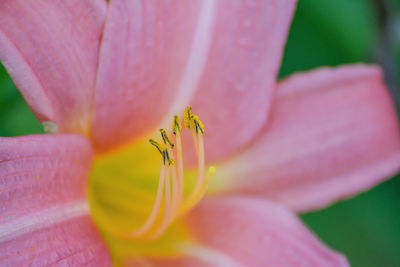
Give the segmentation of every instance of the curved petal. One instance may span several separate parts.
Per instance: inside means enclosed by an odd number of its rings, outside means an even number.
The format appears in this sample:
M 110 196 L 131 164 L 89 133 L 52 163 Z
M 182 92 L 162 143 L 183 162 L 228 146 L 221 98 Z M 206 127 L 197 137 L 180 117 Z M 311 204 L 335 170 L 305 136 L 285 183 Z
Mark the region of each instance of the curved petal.
M 397 119 L 391 99 L 383 82 L 381 70 L 375 66 L 354 65 L 331 69 L 325 68 L 292 76 L 280 83 L 277 96 L 270 123 L 265 129 L 263 134 L 244 152 L 220 168 L 219 177 L 215 177 L 216 186 L 227 191 L 237 191 L 261 195 L 280 202 L 297 211 L 304 211 L 321 208 L 337 200 L 349 197 L 378 183 L 396 173 L 400 168 L 400 137 Z
M 93 135 L 98 147 L 103 149 L 150 132 L 164 120 L 171 120 L 174 113 L 180 114 L 190 102 L 207 126 L 206 143 L 208 143 L 209 159 L 219 158 L 239 148 L 245 143 L 258 131 L 265 121 L 288 28 L 295 5 L 295 0 L 278 1 L 274 0 L 262 1 L 232 0 L 214 1 L 137 1 L 115 0 L 111 2 L 109 15 L 101 50 L 101 58 L 97 84 L 96 105 Z M 226 135 L 232 131 L 237 131 L 228 143 Z M 238 127 L 250 118 L 252 123 L 245 127 Z M 217 143 L 222 149 L 213 149 Z M 227 118 L 235 118 L 235 123 Z
M 178 90 L 177 86 L 186 67 L 191 47 L 193 46 L 196 25 L 202 21 L 200 17 L 205 11 L 203 1 L 144 1 L 112 0 L 110 4 L 104 35 L 101 47 L 95 103 L 94 123 L 92 131 L 93 139 L 99 149 L 107 149 L 114 145 L 120 144 L 150 131 L 161 122 L 169 108 Z
M 110 263 L 110 259 L 105 245 L 90 218 L 86 195 L 87 180 L 92 160 L 92 149 L 89 141 L 81 136 L 73 135 L 39 135 L 14 138 L 0 138 L 0 214 L 0 262 L 8 266 L 18 266 L 34 264 L 42 266 L 50 264 L 79 265 L 87 264 L 97 266 Z
M 211 197 L 201 202 L 185 219 L 193 233 L 197 244 L 181 244 L 176 247 L 184 254 L 174 259 L 154 260 L 150 259 L 146 262 L 142 259 L 138 260 L 134 266 L 147 266 L 139 263 L 155 263 L 159 266 L 270 266 L 348 266 L 346 259 L 323 245 L 317 239 L 296 217 L 293 213 L 273 203 L 260 199 L 245 197 Z
M 0 260 L 3 266 L 51 266 L 55 265 L 60 266 L 111 266 L 110 256 L 104 243 L 93 223 L 87 214 L 65 219 L 61 222 L 17 237 L 11 240 L 1 241 L 0 248 Z
M 296 4 L 296 0 L 276 0 L 238 1 L 224 0 L 218 2 L 217 11 L 210 49 L 203 73 L 199 80 L 197 90 L 191 102 L 194 112 L 198 114 L 205 126 L 205 151 L 209 162 L 219 160 L 236 152 L 251 140 L 261 129 L 265 123 L 269 113 L 273 93 L 287 35 Z
M 0 59 L 6 68 L 26 100 L 40 121 L 52 121 L 57 123 L 60 131 L 67 132 L 82 132 L 87 131 L 93 95 L 99 43 L 105 16 L 106 1 L 91 1 L 73 0 L 69 1 L 35 0 L 0 1 Z

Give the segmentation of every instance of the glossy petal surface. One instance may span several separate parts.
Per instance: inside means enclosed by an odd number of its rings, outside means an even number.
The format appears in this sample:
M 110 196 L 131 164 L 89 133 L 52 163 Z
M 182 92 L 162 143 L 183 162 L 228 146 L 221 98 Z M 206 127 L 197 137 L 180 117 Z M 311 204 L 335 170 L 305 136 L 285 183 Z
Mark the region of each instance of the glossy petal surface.
M 77 0 L 65 1 L 39 0 L 7 0 L 0 3 L 0 60 L 5 66 L 20 91 L 40 121 L 52 121 L 57 123 L 60 131 L 67 132 L 87 132 L 94 92 L 94 87 L 99 45 L 105 17 L 106 1 Z
M 219 168 L 220 177 L 213 179 L 222 190 L 261 195 L 282 203 L 289 207 L 298 211 L 306 211 L 320 208 L 340 199 L 346 198 L 371 187 L 396 173 L 400 167 L 400 138 L 397 120 L 391 99 L 383 82 L 380 68 L 372 66 L 357 65 L 331 69 L 325 68 L 292 76 L 280 83 L 271 119 L 261 136 L 243 153 Z
M 14 138 L 0 138 L 0 210 L 2 215 L 0 219 L 0 261 L 7 266 L 35 265 L 40 266 L 52 264 L 77 265 L 87 264 L 97 266 L 110 263 L 109 255 L 106 249 L 105 245 L 90 218 L 86 194 L 87 182 L 92 156 L 92 150 L 89 141 L 81 136 L 73 135 L 39 135 Z

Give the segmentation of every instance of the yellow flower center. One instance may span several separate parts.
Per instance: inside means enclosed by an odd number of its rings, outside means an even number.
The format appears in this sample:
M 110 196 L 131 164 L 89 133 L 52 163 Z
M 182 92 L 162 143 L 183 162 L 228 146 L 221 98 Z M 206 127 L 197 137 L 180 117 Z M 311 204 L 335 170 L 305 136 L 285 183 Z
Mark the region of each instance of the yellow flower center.
M 107 153 L 95 156 L 89 187 L 89 196 L 91 211 L 94 219 L 108 242 L 112 251 L 122 257 L 126 254 L 150 255 L 173 254 L 173 250 L 169 244 L 174 241 L 184 241 L 190 239 L 190 234 L 185 228 L 181 218 L 201 200 L 207 190 L 210 180 L 216 168 L 212 166 L 205 170 L 205 160 L 203 139 L 204 127 L 199 118 L 191 112 L 191 108 L 187 107 L 184 114 L 184 125 L 191 131 L 197 158 L 197 169 L 184 170 L 181 134 L 182 127 L 178 116 L 174 116 L 171 133 L 169 136 L 166 130 L 160 129 L 160 141 L 151 140 L 141 140 Z M 161 161 L 161 168 L 158 167 Z

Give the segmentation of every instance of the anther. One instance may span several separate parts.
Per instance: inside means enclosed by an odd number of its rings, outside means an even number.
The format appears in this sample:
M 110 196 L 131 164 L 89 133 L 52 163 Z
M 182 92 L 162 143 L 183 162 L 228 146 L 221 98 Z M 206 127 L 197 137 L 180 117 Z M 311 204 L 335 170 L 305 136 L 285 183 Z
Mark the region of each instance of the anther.
M 170 157 L 168 152 L 166 149 L 162 151 L 163 159 L 164 166 L 168 161 L 168 164 L 169 166 L 173 166 L 175 164 L 174 160 Z
M 160 129 L 161 136 L 165 144 L 167 144 L 172 148 L 170 149 L 174 148 L 174 144 L 170 141 L 166 132 L 164 129 Z
M 175 136 L 176 134 L 176 133 L 181 131 L 182 128 L 179 116 L 175 115 L 174 118 L 172 125 L 173 133 Z
M 204 126 L 202 122 L 200 120 L 197 115 L 192 115 L 192 119 L 194 123 L 195 127 L 196 133 L 200 133 L 200 131 L 203 135 L 204 133 Z
M 196 183 L 189 194 L 184 196 L 184 178 L 182 154 L 182 145 L 180 132 L 182 128 L 181 122 L 179 116 L 175 115 L 172 124 L 172 131 L 175 136 L 175 145 L 172 143 L 164 129 L 160 129 L 161 136 L 163 140 L 164 144 L 161 145 L 152 139 L 148 141 L 155 146 L 162 156 L 162 163 L 159 183 L 154 206 L 152 211 L 146 222 L 139 229 L 132 233 L 132 236 L 140 237 L 141 236 L 150 239 L 158 238 L 166 229 L 170 223 L 187 212 L 199 202 L 203 197 L 207 190 L 212 175 L 205 176 L 204 137 L 204 126 L 197 115 L 191 113 L 191 108 L 189 105 L 185 110 L 183 117 L 184 126 L 190 129 L 193 139 L 197 155 L 198 165 Z M 211 166 L 209 170 L 209 174 L 215 173 L 215 167 Z
M 159 146 L 158 142 L 154 141 L 153 139 L 149 139 L 150 144 L 154 145 L 163 157 L 163 152 L 160 145 Z
M 185 109 L 183 118 L 184 120 L 184 124 L 186 128 L 190 129 L 191 121 L 193 117 L 192 113 L 191 112 L 192 108 L 189 106 Z

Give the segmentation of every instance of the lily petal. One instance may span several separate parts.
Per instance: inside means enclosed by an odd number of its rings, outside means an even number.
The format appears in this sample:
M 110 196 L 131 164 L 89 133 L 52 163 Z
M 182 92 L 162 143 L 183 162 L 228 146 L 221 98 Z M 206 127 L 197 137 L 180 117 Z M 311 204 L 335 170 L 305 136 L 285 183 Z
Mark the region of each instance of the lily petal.
M 94 121 L 92 132 L 95 143 L 99 149 L 106 149 L 147 133 L 160 123 L 165 117 L 178 90 L 177 86 L 186 67 L 191 48 L 193 45 L 196 25 L 202 21 L 201 17 L 204 12 L 204 1 L 146 1 L 114 0 L 109 3 L 109 11 L 100 53 L 100 62 L 97 79 Z
M 219 158 L 236 150 L 251 139 L 264 123 L 266 118 L 287 32 L 295 6 L 295 0 L 219 1 L 137 1 L 115 0 L 110 3 L 109 16 L 102 45 L 97 85 L 95 114 L 93 135 L 98 147 L 104 149 L 148 133 L 165 120 L 170 124 L 174 113 L 181 114 L 186 106 L 191 103 L 195 111 L 206 124 L 206 144 L 209 143 L 207 154 L 209 159 Z M 225 137 L 236 130 L 236 134 Z M 247 127 L 240 127 L 245 122 Z
M 261 199 L 238 196 L 234 197 L 210 197 L 201 202 L 185 219 L 195 238 L 197 245 L 191 244 L 181 244 L 177 246 L 182 255 L 176 259 L 148 260 L 148 262 L 155 263 L 159 266 L 293 266 L 348 266 L 346 259 L 341 255 L 324 246 L 298 219 L 294 214 L 280 206 Z M 141 258 L 137 263 L 144 262 Z M 138 264 L 137 266 L 148 266 Z
M 0 59 L 7 69 L 19 89 L 37 117 L 41 121 L 52 121 L 57 123 L 59 130 L 65 132 L 83 132 L 87 130 L 90 116 L 91 103 L 93 99 L 98 50 L 103 23 L 105 18 L 106 2 L 102 0 L 98 1 L 74 0 L 69 1 L 35 0 L 15 0 L 11 1 L 0 1 Z
M 271 120 L 260 137 L 245 151 L 220 168 L 220 176 L 213 179 L 219 184 L 215 186 L 227 191 L 237 191 L 264 196 L 281 203 L 297 211 L 306 211 L 320 208 L 369 188 L 398 172 L 400 168 L 400 137 L 397 119 L 390 96 L 384 84 L 380 67 L 359 65 L 334 68 L 324 68 L 309 72 L 295 75 L 281 82 L 279 86 L 275 105 L 272 112 Z
M 198 87 L 191 104 L 195 113 L 199 115 L 206 128 L 205 135 L 205 151 L 209 162 L 219 160 L 236 152 L 251 140 L 260 131 L 268 116 L 273 97 L 273 93 L 287 35 L 296 4 L 296 0 L 274 0 L 240 1 L 223 0 L 217 1 L 216 14 L 210 48 L 203 72 L 198 83 Z
M 39 135 L 13 138 L 0 138 L 0 213 L 0 262 L 8 266 L 18 266 L 34 264 L 40 266 L 51 264 L 79 265 L 86 264 L 99 266 L 111 262 L 105 245 L 90 218 L 86 194 L 87 181 L 92 159 L 92 150 L 89 140 L 77 135 Z

